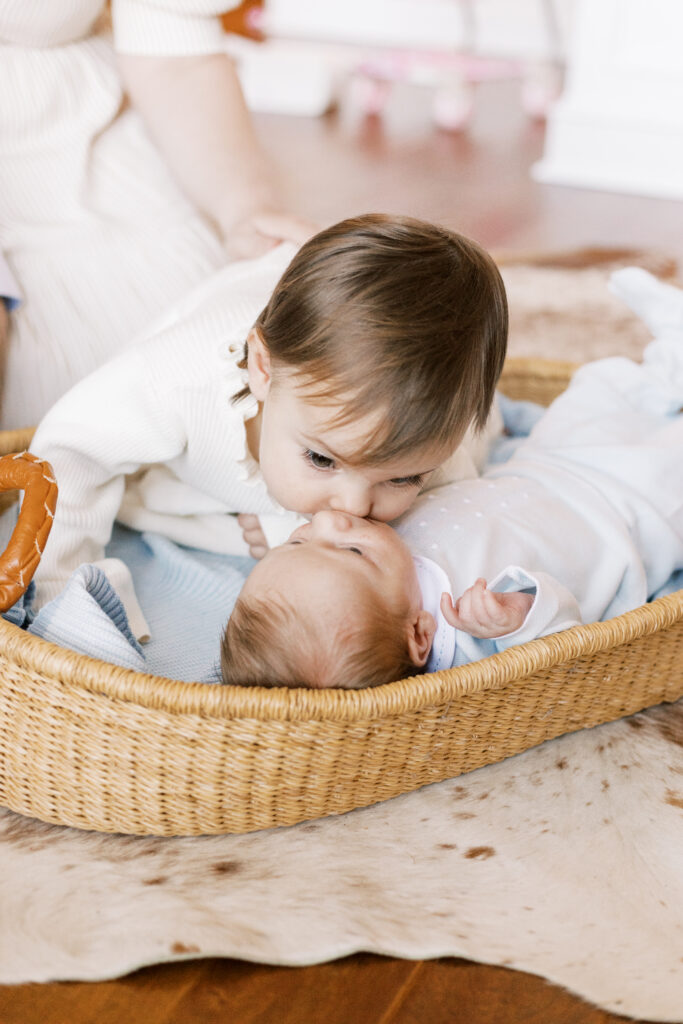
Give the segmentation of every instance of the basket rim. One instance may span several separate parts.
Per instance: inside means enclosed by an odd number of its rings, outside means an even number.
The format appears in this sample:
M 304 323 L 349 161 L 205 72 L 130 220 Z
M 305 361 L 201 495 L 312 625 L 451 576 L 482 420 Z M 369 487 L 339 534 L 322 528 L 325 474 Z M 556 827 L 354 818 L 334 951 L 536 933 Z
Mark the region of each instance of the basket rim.
M 0 618 L 0 652 L 17 666 L 45 675 L 63 685 L 143 708 L 179 715 L 184 714 L 230 720 L 237 718 L 290 721 L 362 721 L 418 711 L 423 707 L 447 703 L 465 695 L 496 689 L 533 673 L 606 650 L 665 629 L 683 620 L 683 589 L 605 621 L 580 625 L 509 649 L 476 662 L 430 674 L 414 676 L 372 688 L 319 690 L 260 686 L 243 687 L 175 680 L 119 667 L 45 641 Z
M 507 377 L 519 373 L 532 374 L 536 376 L 569 379 L 583 364 L 576 361 L 551 359 L 534 356 L 507 356 L 505 360 L 499 383 Z

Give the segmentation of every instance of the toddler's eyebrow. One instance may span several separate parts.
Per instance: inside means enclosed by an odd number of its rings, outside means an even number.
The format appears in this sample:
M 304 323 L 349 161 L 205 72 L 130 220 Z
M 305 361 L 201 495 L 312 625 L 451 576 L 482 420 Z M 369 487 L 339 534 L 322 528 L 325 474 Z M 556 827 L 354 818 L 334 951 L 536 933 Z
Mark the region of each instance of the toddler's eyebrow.
M 318 440 L 302 434 L 301 439 L 309 448 L 318 452 L 326 457 L 329 457 L 337 461 L 348 461 L 348 457 L 343 456 L 335 452 L 325 443 L 323 443 Z

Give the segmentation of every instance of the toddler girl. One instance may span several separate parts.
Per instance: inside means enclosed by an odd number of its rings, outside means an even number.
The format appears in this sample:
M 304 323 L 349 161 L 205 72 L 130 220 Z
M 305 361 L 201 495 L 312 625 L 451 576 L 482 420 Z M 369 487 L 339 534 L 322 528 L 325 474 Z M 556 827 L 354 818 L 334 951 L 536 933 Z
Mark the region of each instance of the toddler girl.
M 506 349 L 507 310 L 503 283 L 492 259 L 473 242 L 443 228 L 406 218 L 368 215 L 343 222 L 317 234 L 297 252 L 283 245 L 262 259 L 228 266 L 144 339 L 75 386 L 45 416 L 35 436 L 31 451 L 52 463 L 60 492 L 53 530 L 36 578 L 39 606 L 57 594 L 79 563 L 99 563 L 121 596 L 137 637 L 148 632 L 126 566 L 103 555 L 115 518 L 136 529 L 158 531 L 179 542 L 224 553 L 247 552 L 234 512 L 255 515 L 270 546 L 285 538 L 297 522 L 286 511 L 309 515 L 328 508 L 387 522 L 402 514 L 426 486 L 476 472 L 468 452 L 453 455 L 470 425 L 480 430 L 487 420 Z

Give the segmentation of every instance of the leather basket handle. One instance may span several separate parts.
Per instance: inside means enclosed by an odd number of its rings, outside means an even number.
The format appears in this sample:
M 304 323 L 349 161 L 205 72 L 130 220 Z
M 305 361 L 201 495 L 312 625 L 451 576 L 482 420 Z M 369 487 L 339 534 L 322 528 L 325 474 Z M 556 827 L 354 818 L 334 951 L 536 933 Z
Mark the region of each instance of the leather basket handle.
M 50 464 L 25 451 L 0 457 L 0 491 L 23 490 L 24 495 L 17 522 L 5 551 L 0 557 L 0 611 L 6 611 L 20 598 L 27 588 L 37 568 L 52 526 L 57 500 L 57 484 Z

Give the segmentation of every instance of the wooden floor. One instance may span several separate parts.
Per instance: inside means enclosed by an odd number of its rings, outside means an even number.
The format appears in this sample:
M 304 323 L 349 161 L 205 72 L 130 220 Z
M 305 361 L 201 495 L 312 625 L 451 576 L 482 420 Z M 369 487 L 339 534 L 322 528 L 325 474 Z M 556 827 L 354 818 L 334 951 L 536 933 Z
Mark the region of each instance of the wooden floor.
M 597 1009 L 534 976 L 452 959 L 416 962 L 360 954 L 332 963 L 306 968 L 269 967 L 228 960 L 207 960 L 148 968 L 126 978 L 100 984 L 68 983 L 0 988 L 0 1021 L 4 1024 L 184 1024 L 615 1024 L 624 1020 Z
M 544 124 L 528 120 L 520 108 L 517 83 L 510 81 L 479 86 L 472 123 L 463 135 L 434 130 L 429 118 L 429 94 L 420 90 L 397 90 L 383 119 L 358 117 L 345 103 L 340 112 L 324 119 L 261 117 L 259 123 L 264 144 L 285 171 L 292 207 L 324 224 L 350 215 L 370 211 L 404 213 L 444 223 L 494 250 L 538 250 L 590 245 L 654 247 L 676 256 L 683 263 L 683 203 L 589 190 L 537 184 L 531 179 L 530 168 L 543 152 Z
M 324 223 L 358 212 L 373 210 L 402 212 L 444 222 L 496 250 L 556 248 L 587 244 L 653 246 L 683 258 L 683 204 L 533 184 L 528 170 L 543 148 L 543 127 L 526 121 L 519 108 L 515 83 L 500 83 L 480 88 L 473 125 L 464 136 L 452 136 L 434 130 L 426 117 L 426 95 L 395 96 L 384 122 L 358 119 L 349 109 L 319 120 L 260 117 L 259 122 L 265 145 L 286 170 L 292 207 Z M 0 988 L 0 1024 L 117 1024 L 128 1021 L 149 1024 L 457 1024 L 612 1024 L 620 1020 L 531 975 L 454 960 L 414 962 L 359 954 L 335 963 L 296 969 L 261 966 L 234 961 L 207 960 L 147 968 L 127 978 L 99 984 L 68 983 Z

